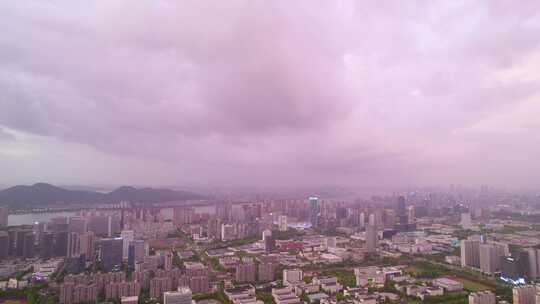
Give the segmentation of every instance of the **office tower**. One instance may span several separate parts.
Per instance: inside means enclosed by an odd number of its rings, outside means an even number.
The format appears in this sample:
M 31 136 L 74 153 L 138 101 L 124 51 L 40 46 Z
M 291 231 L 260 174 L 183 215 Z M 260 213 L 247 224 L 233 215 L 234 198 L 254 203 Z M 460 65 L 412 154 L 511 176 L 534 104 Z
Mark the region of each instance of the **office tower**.
M 54 233 L 54 244 L 53 255 L 59 257 L 63 257 L 67 255 L 68 247 L 68 241 L 69 233 L 66 231 L 61 231 L 63 232 L 58 232 Z
M 145 241 L 141 240 L 136 240 L 132 242 L 131 242 L 129 246 L 128 253 L 128 264 L 133 270 L 134 268 L 136 263 L 141 262 L 143 262 L 145 257 L 148 256 L 149 252 L 149 247 L 147 243 Z
M 407 222 L 407 217 L 406 208 L 405 197 L 403 196 L 399 196 L 397 199 L 397 204 L 396 211 L 398 218 L 399 225 L 400 224 L 406 224 Z
M 116 266 L 122 264 L 123 256 L 123 238 L 109 238 L 107 239 L 101 239 L 101 265 L 105 271 L 110 271 Z
M 378 243 L 377 228 L 375 225 L 368 224 L 366 227 L 366 234 L 365 232 L 366 238 L 366 252 L 371 253 L 375 252 L 377 248 Z
M 533 285 L 522 285 L 524 286 L 520 286 L 513 288 L 512 292 L 513 296 L 513 304 L 535 304 L 536 298 L 536 287 Z
M 67 257 L 70 258 L 76 258 L 80 257 L 81 251 L 80 237 L 79 233 L 78 233 L 73 232 L 68 234 L 67 247 Z
M 469 300 L 468 304 L 495 304 L 496 302 L 496 297 L 494 293 L 490 291 L 478 291 L 480 292 L 476 292 L 470 293 L 468 298 Z
M 288 286 L 293 285 L 303 280 L 303 273 L 301 269 L 286 269 L 284 270 L 283 271 L 283 284 L 284 286 Z
M 35 237 L 35 236 L 32 231 L 24 235 L 22 257 L 26 259 L 26 258 L 30 258 L 34 257 Z
M 92 232 L 97 236 L 107 237 L 111 236 L 111 217 L 109 216 L 92 216 L 88 218 L 87 230 Z
M 253 282 L 255 281 L 256 269 L 255 264 L 253 260 L 253 258 L 246 257 L 242 258 L 242 262 L 236 266 L 236 270 L 235 279 L 237 283 L 244 283 Z
M 266 237 L 271 237 L 272 235 L 272 231 L 269 229 L 265 229 L 264 231 L 263 229 L 262 236 L 262 240 L 265 241 Z
M 280 215 L 279 218 L 279 230 L 282 231 L 287 231 L 288 228 L 287 217 L 286 215 Z
M 87 221 L 85 218 L 81 217 L 70 217 L 69 220 L 68 228 L 68 232 L 73 232 L 77 233 L 82 234 L 87 232 Z
M 312 227 L 318 227 L 319 209 L 319 201 L 318 197 L 313 196 L 309 198 L 309 204 L 310 218 L 310 222 Z
M 8 233 L 4 231 L 0 231 L 0 262 L 8 257 L 9 251 L 9 235 Z
M 85 257 L 87 261 L 93 261 L 94 259 L 95 247 L 95 237 L 93 232 L 90 231 L 81 235 L 80 236 L 80 251 Z
M 476 240 L 461 240 L 460 244 L 461 258 L 461 267 L 469 267 L 480 268 L 480 241 Z
M 128 259 L 128 255 L 129 245 L 134 239 L 134 231 L 129 230 L 125 230 L 121 232 L 121 237 L 123 240 L 123 259 L 126 260 Z
M 277 269 L 279 264 L 276 257 L 270 256 L 262 256 L 259 258 L 258 271 L 258 281 L 263 282 L 267 282 L 274 281 L 275 279 L 275 273 Z
M 163 294 L 163 298 L 164 304 L 191 304 L 192 300 L 192 292 L 189 288 L 185 287 L 179 287 L 177 291 L 170 291 L 166 292 Z
M 0 228 L 7 227 L 8 225 L 8 217 L 9 213 L 8 208 L 2 207 L 0 207 Z
M 460 223 L 462 227 L 462 229 L 467 230 L 472 229 L 472 225 L 471 214 L 469 213 L 461 213 L 461 221 Z
M 416 223 L 415 208 L 416 207 L 412 205 L 407 208 L 407 216 L 408 224 L 412 224 Z
M 495 244 L 479 244 L 479 257 L 480 269 L 484 272 L 490 274 L 500 271 L 501 267 L 501 257 L 504 256 L 499 247 Z
M 17 230 L 8 230 L 9 243 L 8 254 L 10 256 L 15 256 L 16 254 L 16 246 Z
M 228 241 L 236 239 L 236 226 L 233 224 L 222 224 L 221 229 L 221 240 L 224 241 Z

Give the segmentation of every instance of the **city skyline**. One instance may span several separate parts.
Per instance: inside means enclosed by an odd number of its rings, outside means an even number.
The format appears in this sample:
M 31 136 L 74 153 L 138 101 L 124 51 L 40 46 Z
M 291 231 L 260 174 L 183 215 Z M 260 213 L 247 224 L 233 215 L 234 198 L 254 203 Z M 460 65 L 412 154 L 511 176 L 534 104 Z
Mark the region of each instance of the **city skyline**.
M 98 2 L 88 5 L 75 1 L 57 0 L 39 3 L 31 1 L 7 1 L 0 3 L 0 27 L 9 28 L 0 41 L 0 168 L 0 184 L 8 186 L 41 182 L 63 185 L 154 185 L 246 187 L 298 187 L 343 186 L 396 187 L 458 184 L 478 186 L 483 184 L 507 188 L 536 188 L 540 170 L 538 133 L 540 52 L 538 2 L 522 0 L 519 5 L 501 2 L 410 2 L 394 5 L 377 3 L 290 1 L 245 1 L 202 3 L 198 1 Z

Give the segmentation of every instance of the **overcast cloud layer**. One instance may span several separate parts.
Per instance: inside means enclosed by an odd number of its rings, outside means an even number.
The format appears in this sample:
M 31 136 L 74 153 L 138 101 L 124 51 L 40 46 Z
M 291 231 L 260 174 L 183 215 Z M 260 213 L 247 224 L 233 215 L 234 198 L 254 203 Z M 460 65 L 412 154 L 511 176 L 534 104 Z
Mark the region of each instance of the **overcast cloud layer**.
M 514 187 L 537 187 L 540 174 L 540 1 L 401 1 L 367 4 L 362 1 L 124 1 L 120 0 L 90 1 L 59 0 L 43 1 L 7 0 L 0 4 L 0 183 L 7 184 L 47 181 L 55 183 L 247 186 L 367 185 L 390 186 L 448 184 L 483 184 Z

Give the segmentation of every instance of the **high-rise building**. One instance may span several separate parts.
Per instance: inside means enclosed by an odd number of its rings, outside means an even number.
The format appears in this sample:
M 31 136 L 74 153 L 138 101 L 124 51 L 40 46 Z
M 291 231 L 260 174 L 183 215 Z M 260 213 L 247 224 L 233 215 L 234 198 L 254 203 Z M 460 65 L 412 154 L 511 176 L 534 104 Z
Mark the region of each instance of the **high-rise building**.
M 467 267 L 480 268 L 480 241 L 476 240 L 472 240 L 468 239 L 469 240 L 461 240 L 460 244 L 461 258 L 461 267 Z
M 279 230 L 282 231 L 287 231 L 288 228 L 287 217 L 286 215 L 280 215 L 279 218 Z
M 309 204 L 310 218 L 310 222 L 312 227 L 318 227 L 319 213 L 319 201 L 318 197 L 312 196 L 313 197 L 309 197 Z
M 9 235 L 8 233 L 4 231 L 0 231 L 0 261 L 1 261 L 7 258 L 9 253 Z
M 265 250 L 268 253 L 272 252 L 276 247 L 276 241 L 273 236 L 266 236 L 264 240 Z
M 398 218 L 399 225 L 400 224 L 406 224 L 407 222 L 407 217 L 406 208 L 405 197 L 403 196 L 399 196 L 397 199 L 397 204 L 396 211 Z
M 156 277 L 150 280 L 150 297 L 159 299 L 163 297 L 165 292 L 173 290 L 172 285 L 172 279 L 169 277 Z
M 177 291 L 170 291 L 166 292 L 163 294 L 163 298 L 164 304 L 191 304 L 192 300 L 192 292 L 189 288 L 185 287 L 179 287 Z
M 82 234 L 87 232 L 87 222 L 86 218 L 82 217 L 70 217 L 69 219 L 68 228 L 68 232 L 73 232 L 77 233 Z
M 377 228 L 375 225 L 369 224 L 366 227 L 366 252 L 367 252 L 371 253 L 376 251 L 378 243 L 378 235 Z
M 149 252 L 149 246 L 145 241 L 141 240 L 136 240 L 132 242 L 131 242 L 129 246 L 128 255 L 128 264 L 133 270 L 134 268 L 136 263 L 141 262 L 143 262 L 145 257 L 148 256 Z
M 265 282 L 275 281 L 275 273 L 277 269 L 279 264 L 277 258 L 273 256 L 262 256 L 259 258 L 258 271 L 258 281 Z
M 528 277 L 530 280 L 534 280 L 540 277 L 540 263 L 539 265 L 540 259 L 540 250 L 533 248 L 529 248 L 525 251 L 527 252 L 528 260 Z
M 96 236 L 109 237 L 111 236 L 111 223 L 112 221 L 110 216 L 91 216 L 88 220 L 87 229 L 95 234 Z
M 8 225 L 8 217 L 9 213 L 8 208 L 2 207 L 0 207 L 0 228 L 9 226 Z
M 501 271 L 501 257 L 505 255 L 500 248 L 495 244 L 491 244 L 479 244 L 479 259 L 480 267 L 481 271 L 490 274 Z
M 35 236 L 33 232 L 29 232 L 31 233 L 27 233 L 24 235 L 23 244 L 23 248 L 22 257 L 25 258 L 30 258 L 34 257 L 35 240 Z
M 520 286 L 513 288 L 512 292 L 513 296 L 513 304 L 535 304 L 536 300 L 537 287 L 534 285 L 522 285 L 524 286 Z
M 412 224 L 416 223 L 415 206 L 412 205 L 407 208 L 407 216 L 408 224 Z
M 224 241 L 228 241 L 236 239 L 236 226 L 233 224 L 222 224 L 221 229 L 221 240 Z
M 65 256 L 67 255 L 68 247 L 68 241 L 69 233 L 66 231 L 61 231 L 54 233 L 54 247 L 53 252 L 54 256 L 61 257 Z
M 496 297 L 494 293 L 490 291 L 478 291 L 480 292 L 476 292 L 470 293 L 468 298 L 469 300 L 468 304 L 495 304 L 496 302 Z
M 123 230 L 120 235 L 123 240 L 123 259 L 126 260 L 128 259 L 128 255 L 129 245 L 134 239 L 134 231 L 128 230 Z
M 80 234 L 78 233 L 73 232 L 68 234 L 67 251 L 67 255 L 65 255 L 69 258 L 75 258 L 80 257 L 81 251 Z
M 164 270 L 168 271 L 172 269 L 173 267 L 173 255 L 171 251 L 168 251 L 163 254 L 164 268 Z
M 248 257 L 244 257 L 243 259 L 242 257 L 242 262 L 237 265 L 236 268 L 235 280 L 239 283 L 244 283 L 253 282 L 255 281 L 256 269 L 255 264 L 253 260 L 253 258 Z
M 80 235 L 80 251 L 82 255 L 84 255 L 87 261 L 92 261 L 94 260 L 95 252 L 95 237 L 93 232 L 90 231 Z
M 103 270 L 107 271 L 111 271 L 114 267 L 122 264 L 123 256 L 123 238 L 108 238 L 101 240 L 101 246 L 100 250 L 101 256 L 101 263 Z

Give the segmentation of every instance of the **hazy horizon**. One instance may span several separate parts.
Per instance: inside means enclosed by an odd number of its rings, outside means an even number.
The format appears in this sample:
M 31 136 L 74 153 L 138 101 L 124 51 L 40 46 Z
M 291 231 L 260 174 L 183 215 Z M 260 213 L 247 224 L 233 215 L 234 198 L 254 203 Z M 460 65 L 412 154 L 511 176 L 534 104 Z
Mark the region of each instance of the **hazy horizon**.
M 390 3 L 346 1 L 130 1 L 120 0 L 91 2 L 59 0 L 45 1 L 0 1 L 0 26 L 5 29 L 0 38 L 0 185 L 32 184 L 39 181 L 59 185 L 176 185 L 180 187 L 239 187 L 298 188 L 331 186 L 390 188 L 458 184 L 474 187 L 482 185 L 511 189 L 539 189 L 540 170 L 540 1 L 498 2 L 411 1 Z

